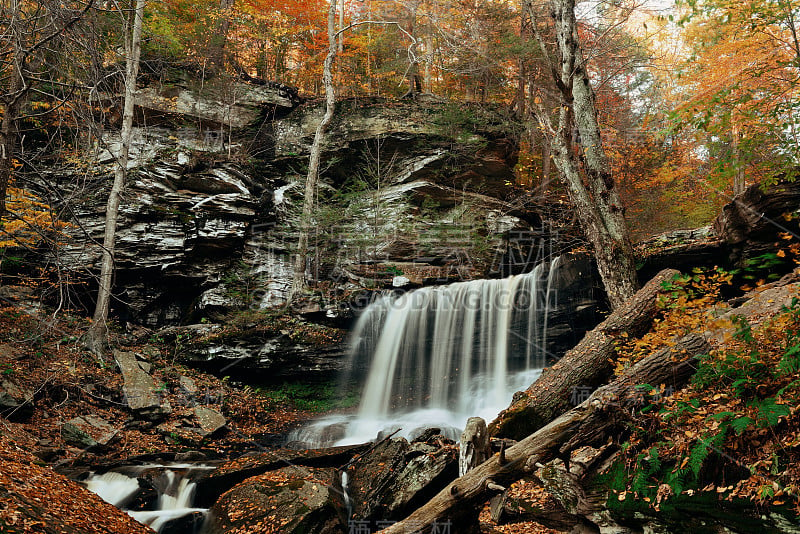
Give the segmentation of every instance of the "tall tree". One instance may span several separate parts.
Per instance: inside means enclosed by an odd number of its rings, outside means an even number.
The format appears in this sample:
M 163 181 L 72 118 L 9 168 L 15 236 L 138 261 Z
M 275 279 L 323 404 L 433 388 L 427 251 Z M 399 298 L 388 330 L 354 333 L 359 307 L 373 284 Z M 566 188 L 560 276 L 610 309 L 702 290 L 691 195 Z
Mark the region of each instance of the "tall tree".
M 612 307 L 617 308 L 635 293 L 638 283 L 632 246 L 624 217 L 624 211 L 603 146 L 597 116 L 594 92 L 580 45 L 574 0 L 552 0 L 549 5 L 553 28 L 542 27 L 533 0 L 524 0 L 523 7 L 532 21 L 532 30 L 545 58 L 549 58 L 549 70 L 559 90 L 560 102 L 555 125 L 551 120 L 551 114 L 542 104 L 542 98 L 535 98 L 535 114 L 542 129 L 548 136 L 554 161 L 569 193 L 587 237 L 593 248 L 599 271 Z M 556 45 L 555 55 L 548 48 L 544 31 L 554 34 Z
M 335 109 L 335 89 L 333 83 L 333 65 L 337 54 L 336 9 L 337 0 L 331 0 L 328 9 L 328 50 L 323 67 L 323 83 L 326 95 L 326 106 L 325 113 L 316 130 L 310 153 L 309 163 L 305 186 L 303 206 L 301 215 L 297 254 L 295 258 L 293 284 L 290 301 L 307 288 L 306 277 L 306 267 L 308 252 L 309 236 L 311 225 L 316 191 L 319 180 L 319 169 L 322 149 L 328 126 L 332 120 Z
M 126 28 L 124 34 L 126 67 L 123 118 L 120 134 L 120 146 L 115 169 L 114 178 L 107 205 L 104 231 L 103 254 L 99 279 L 98 295 L 92 324 L 86 336 L 87 346 L 96 354 L 103 355 L 108 342 L 108 328 L 107 323 L 112 292 L 114 268 L 114 255 L 116 231 L 121 194 L 124 188 L 133 129 L 134 102 L 139 69 L 143 20 L 146 0 L 137 0 L 131 18 L 125 16 Z

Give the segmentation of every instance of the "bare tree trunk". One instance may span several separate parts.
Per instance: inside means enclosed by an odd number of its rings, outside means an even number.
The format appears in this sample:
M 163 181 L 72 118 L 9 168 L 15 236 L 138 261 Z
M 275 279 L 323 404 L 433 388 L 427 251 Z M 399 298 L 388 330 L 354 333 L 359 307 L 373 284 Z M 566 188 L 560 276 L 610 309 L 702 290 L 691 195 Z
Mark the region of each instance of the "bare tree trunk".
M 568 187 L 569 193 L 587 237 L 593 247 L 599 271 L 612 307 L 617 308 L 634 295 L 639 286 L 631 241 L 625 221 L 623 208 L 602 143 L 593 92 L 579 45 L 574 0 L 553 0 L 551 4 L 556 33 L 559 66 L 551 65 L 552 73 L 561 92 L 558 131 L 552 131 L 549 113 L 540 104 L 536 113 L 540 125 L 551 132 L 551 146 L 554 162 Z M 574 148 L 569 138 L 573 119 L 580 136 L 580 144 Z M 529 12 L 535 32 L 535 18 L 532 2 L 525 2 L 525 7 Z M 538 31 L 536 36 L 542 49 L 547 48 Z
M 14 155 L 16 151 L 16 137 L 15 124 L 20 111 L 21 98 L 13 98 L 3 106 L 2 124 L 0 127 L 0 218 L 6 215 L 6 201 L 8 188 L 12 180 Z M 13 76 L 11 94 L 18 93 L 21 86 L 18 82 L 17 68 Z
M 471 417 L 468 420 L 464 430 L 461 436 L 459 452 L 459 476 L 462 476 L 488 459 L 491 455 L 490 438 L 485 420 L 479 417 Z
M 526 88 L 528 75 L 525 61 L 519 59 L 518 63 L 517 84 L 517 90 L 511 107 L 516 117 L 522 119 L 525 117 L 527 109 L 527 95 Z
M 419 71 L 419 61 L 417 56 L 418 48 L 418 41 L 415 37 L 415 33 L 417 24 L 417 11 L 419 7 L 419 2 L 414 2 L 413 4 L 405 6 L 410 10 L 411 16 L 408 29 L 405 33 L 412 41 L 408 48 L 409 64 L 407 72 L 408 90 L 401 98 L 415 98 L 416 95 L 423 92 L 422 82 Z
M 426 35 L 423 40 L 424 46 L 424 53 L 426 58 L 425 62 L 423 83 L 425 92 L 429 94 L 433 94 L 432 70 L 433 46 L 433 42 L 429 35 Z
M 131 142 L 137 75 L 138 77 L 143 17 L 146 0 L 137 0 L 133 16 L 133 24 L 130 41 L 126 30 L 126 70 L 123 120 L 120 135 L 120 152 L 118 156 L 114 179 L 107 204 L 104 235 L 103 252 L 99 282 L 98 296 L 92 324 L 86 336 L 87 346 L 96 354 L 103 356 L 108 342 L 108 331 L 107 322 L 113 281 L 115 237 L 120 200 L 126 178 L 129 152 Z
M 337 0 L 330 0 L 328 15 L 328 35 L 329 43 L 328 52 L 323 67 L 323 82 L 326 94 L 326 111 L 316 130 L 310 153 L 309 165 L 306 180 L 303 207 L 300 222 L 300 229 L 298 241 L 298 249 L 295 259 L 292 291 L 289 298 L 289 302 L 306 289 L 306 265 L 308 253 L 309 234 L 313 212 L 315 193 L 319 178 L 319 167 L 322 149 L 328 126 L 334 114 L 336 102 L 332 71 L 337 49 L 336 30 L 336 11 Z
M 345 0 L 342 0 L 341 5 L 339 12 L 339 28 L 340 32 L 338 38 L 337 51 L 339 54 L 343 53 L 343 46 L 344 34 L 342 31 L 345 26 L 344 22 L 345 20 Z
M 549 189 L 551 181 L 551 163 L 552 159 L 550 142 L 547 136 L 542 136 L 542 149 L 541 153 L 542 161 L 542 180 L 540 188 L 540 193 L 542 194 L 546 193 Z
M 227 37 L 229 32 L 231 21 L 228 11 L 234 6 L 235 0 L 220 0 L 220 9 L 223 13 L 218 25 L 217 34 L 213 43 L 210 55 L 211 62 L 216 66 L 222 70 L 225 66 L 225 56 L 227 41 Z
M 2 124 L 0 126 L 0 217 L 5 216 L 7 191 L 12 179 L 14 155 L 16 151 L 16 121 L 20 113 L 21 105 L 25 92 L 24 81 L 22 74 L 24 67 L 24 58 L 19 47 L 21 42 L 14 34 L 15 23 L 19 17 L 20 13 L 19 0 L 11 0 L 8 15 L 11 22 L 9 27 L 13 43 L 10 87 L 3 102 Z
M 744 192 L 746 188 L 746 181 L 744 161 L 740 144 L 741 140 L 741 133 L 738 122 L 734 118 L 732 121 L 732 147 L 734 164 L 733 195 L 736 196 Z

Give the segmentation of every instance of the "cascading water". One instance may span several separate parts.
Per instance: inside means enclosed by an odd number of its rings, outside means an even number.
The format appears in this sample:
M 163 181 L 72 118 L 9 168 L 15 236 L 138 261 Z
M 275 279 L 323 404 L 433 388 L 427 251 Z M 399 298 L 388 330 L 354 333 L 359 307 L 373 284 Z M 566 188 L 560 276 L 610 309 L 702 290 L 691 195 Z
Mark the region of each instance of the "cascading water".
M 109 472 L 98 475 L 91 475 L 85 482 L 87 488 L 111 504 L 126 511 L 133 518 L 158 532 L 171 521 L 192 514 L 206 515 L 207 509 L 192 507 L 196 483 L 191 480 L 193 472 L 215 468 L 199 465 L 176 464 L 167 466 L 155 465 L 129 466 L 126 470 L 130 475 L 118 472 Z M 158 497 L 153 510 L 126 510 L 127 506 L 141 490 L 137 475 L 148 470 L 164 470 L 155 480 Z M 184 473 L 180 475 L 175 470 L 179 470 Z
M 529 273 L 499 280 L 479 280 L 421 289 L 398 296 L 383 296 L 369 306 L 359 319 L 353 333 L 351 352 L 351 367 L 369 363 L 358 415 L 354 418 L 343 417 L 320 420 L 291 437 L 307 446 L 329 445 L 333 437 L 339 438 L 335 444 L 347 444 L 374 440 L 379 433 L 402 428 L 400 435 L 412 437 L 425 428 L 437 426 L 455 440 L 468 417 L 475 416 L 491 419 L 510 403 L 513 392 L 526 387 L 538 377 L 547 357 L 547 321 L 555 302 L 554 280 L 558 275 L 559 258 L 548 264 L 540 264 Z

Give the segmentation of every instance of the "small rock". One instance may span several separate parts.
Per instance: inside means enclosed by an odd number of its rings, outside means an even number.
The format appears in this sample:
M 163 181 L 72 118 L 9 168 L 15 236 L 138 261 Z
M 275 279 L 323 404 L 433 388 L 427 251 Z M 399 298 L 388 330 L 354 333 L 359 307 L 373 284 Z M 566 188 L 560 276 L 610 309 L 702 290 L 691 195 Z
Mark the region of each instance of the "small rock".
M 13 420 L 17 420 L 24 419 L 30 416 L 33 410 L 34 396 L 33 392 L 9 378 L 0 379 L 0 415 Z
M 199 532 L 205 520 L 205 514 L 202 512 L 196 511 L 168 521 L 157 531 L 161 534 L 181 534 L 189 532 Z
M 11 345 L 7 344 L 0 344 L 0 359 L 18 360 L 24 358 L 25 354 L 20 351 L 16 348 Z
M 50 463 L 57 458 L 62 454 L 65 450 L 52 447 L 44 447 L 34 451 L 33 454 L 41 460 L 46 463 Z
M 199 462 L 207 460 L 207 456 L 203 453 L 199 451 L 187 451 L 183 452 L 179 452 L 175 454 L 175 462 Z
M 413 439 L 412 443 L 422 442 L 426 442 L 430 441 L 435 437 L 441 435 L 441 428 L 437 427 L 432 427 L 426 429 Z
M 225 426 L 227 422 L 225 417 L 217 411 L 211 408 L 203 406 L 198 406 L 194 408 L 194 413 L 202 431 L 207 435 L 212 434 Z
M 194 380 L 188 377 L 181 375 L 179 378 L 179 384 L 184 393 L 191 395 L 197 394 L 198 390 L 197 386 Z

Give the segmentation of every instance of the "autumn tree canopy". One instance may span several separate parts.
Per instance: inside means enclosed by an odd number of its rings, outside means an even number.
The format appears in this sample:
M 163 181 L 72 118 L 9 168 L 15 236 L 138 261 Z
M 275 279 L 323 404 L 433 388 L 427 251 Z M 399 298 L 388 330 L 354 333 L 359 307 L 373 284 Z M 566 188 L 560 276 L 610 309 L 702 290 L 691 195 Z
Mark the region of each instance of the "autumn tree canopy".
M 800 55 L 796 4 L 791 0 L 680 0 L 674 5 L 636 0 L 607 3 L 577 2 L 576 9 L 582 64 L 594 90 L 601 136 L 626 217 L 636 237 L 664 229 L 705 225 L 719 205 L 746 184 L 793 175 L 798 154 L 798 66 Z M 543 22 L 551 19 L 550 2 L 533 1 L 528 13 L 520 3 L 502 0 L 344 0 L 336 4 L 337 60 L 333 75 L 338 98 L 382 97 L 399 98 L 428 94 L 438 98 L 505 106 L 525 127 L 515 130 L 521 150 L 516 187 L 536 195 L 564 195 L 553 162 L 552 141 L 531 114 L 537 108 L 555 126 L 559 115 L 559 89 L 547 56 L 556 42 L 556 33 Z M 14 179 L 34 170 L 37 153 L 67 164 L 90 161 L 104 130 L 119 123 L 121 104 L 106 96 L 120 93 L 123 67 L 120 13 L 130 13 L 134 4 L 78 0 L 56 3 L 31 0 L 4 2 L 0 27 L 0 146 L 0 196 L 17 206 L 41 197 Z M 296 87 L 306 97 L 322 96 L 322 69 L 327 50 L 327 3 L 323 0 L 166 0 L 148 3 L 144 16 L 142 70 L 148 76 L 166 66 L 192 66 L 193 72 L 274 81 Z M 13 234 L 21 224 L 17 212 L 6 214 L 6 231 Z M 571 146 L 578 151 L 581 140 L 576 126 L 569 133 Z M 533 38 L 537 32 L 544 41 L 545 50 Z

